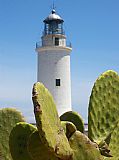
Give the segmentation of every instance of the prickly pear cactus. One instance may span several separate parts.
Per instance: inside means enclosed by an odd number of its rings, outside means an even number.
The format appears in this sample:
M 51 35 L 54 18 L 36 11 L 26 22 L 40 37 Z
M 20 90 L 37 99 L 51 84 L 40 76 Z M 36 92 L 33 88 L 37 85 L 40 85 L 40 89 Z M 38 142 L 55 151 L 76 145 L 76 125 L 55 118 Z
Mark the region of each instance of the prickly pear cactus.
M 92 92 L 90 97 L 89 108 L 88 113 L 89 111 L 88 122 L 88 134 L 90 139 L 94 141 L 100 142 L 106 138 L 108 134 L 112 131 L 114 127 L 117 122 L 119 115 L 119 77 L 117 73 L 111 70 L 109 70 L 101 75 L 96 81 L 93 87 Z
M 4 159 L 3 158 L 2 153 L 0 148 L 0 160 Z
M 71 122 L 65 121 L 61 121 L 61 124 L 63 128 L 68 139 L 72 136 L 73 133 L 77 130 L 75 125 Z
M 62 121 L 70 121 L 71 122 L 76 126 L 77 130 L 78 130 L 83 133 L 84 131 L 84 124 L 83 120 L 79 114 L 73 111 L 67 111 L 69 112 L 65 112 L 62 116 L 61 114 L 60 119 Z
M 27 145 L 29 136 L 35 131 L 36 131 L 36 127 L 33 126 L 33 125 L 23 122 L 19 123 L 17 123 L 17 124 L 12 130 L 10 134 L 9 142 L 10 150 L 13 160 L 32 160 L 32 158 L 31 158 L 27 149 Z
M 33 97 L 34 110 L 36 121 L 37 126 L 42 143 L 50 150 L 48 151 L 55 153 L 55 155 L 61 159 L 67 159 L 70 157 L 72 157 L 72 151 L 69 144 L 63 129 L 61 125 L 60 119 L 59 119 L 55 104 L 52 96 L 49 92 L 44 86 L 44 85 L 39 82 L 38 82 L 34 84 L 33 88 L 33 92 L 32 99 Z
M 10 108 L 2 108 L 4 109 L 0 109 L 0 147 L 2 155 L 2 160 L 9 160 L 13 159 L 11 157 L 9 146 L 9 136 L 11 131 L 16 124 L 16 123 L 21 122 L 25 121 L 24 120 L 23 116 L 22 116 L 21 112 L 17 111 L 16 109 Z
M 73 156 L 73 160 L 103 160 L 103 156 L 101 156 L 98 146 L 96 143 L 91 142 L 89 138 L 85 135 L 79 131 L 77 131 L 70 137 L 69 142 L 71 147 L 74 152 Z
M 115 128 L 111 134 L 110 139 L 109 147 L 111 151 L 111 153 L 113 157 L 109 158 L 104 158 L 107 160 L 119 160 L 119 120 Z
M 58 158 L 51 152 L 49 152 L 45 145 L 42 143 L 39 135 L 39 133 L 36 129 L 35 133 L 34 131 L 29 138 L 28 143 L 28 150 L 30 155 L 33 160 L 58 160 Z

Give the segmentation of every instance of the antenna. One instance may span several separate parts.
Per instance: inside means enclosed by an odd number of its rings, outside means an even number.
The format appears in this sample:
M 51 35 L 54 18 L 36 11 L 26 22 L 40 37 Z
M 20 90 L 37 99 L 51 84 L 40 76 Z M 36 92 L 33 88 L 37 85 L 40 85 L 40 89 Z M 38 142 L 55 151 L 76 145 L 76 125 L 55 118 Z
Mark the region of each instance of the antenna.
M 55 5 L 53 0 L 53 4 L 52 9 L 55 9 Z
M 55 1 L 53 0 L 52 1 L 52 6 L 50 8 L 53 10 L 51 11 L 55 11 L 56 7 L 55 5 Z
M 56 8 L 54 0 L 53 0 L 52 7 L 53 10 L 57 9 Z

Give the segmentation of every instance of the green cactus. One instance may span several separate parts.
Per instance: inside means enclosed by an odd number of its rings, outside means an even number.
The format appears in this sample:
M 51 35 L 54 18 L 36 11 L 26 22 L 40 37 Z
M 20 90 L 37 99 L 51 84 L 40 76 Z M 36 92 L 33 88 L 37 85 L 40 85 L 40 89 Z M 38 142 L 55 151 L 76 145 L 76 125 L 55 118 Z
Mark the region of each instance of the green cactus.
M 71 122 L 76 126 L 77 130 L 78 130 L 83 133 L 84 131 L 84 124 L 83 120 L 79 114 L 73 111 L 67 111 L 69 112 L 65 112 L 62 116 L 61 114 L 60 119 L 62 121 L 70 121 Z
M 36 131 L 36 127 L 35 127 L 32 125 L 25 122 L 19 122 L 21 123 L 17 123 L 15 127 L 12 130 L 10 134 L 9 143 L 11 153 L 13 160 L 32 160 L 32 158 L 31 158 L 27 149 L 27 145 L 29 136 L 35 131 Z
M 93 87 L 92 92 L 90 98 L 89 107 L 88 126 L 88 134 L 90 139 L 97 142 L 98 143 L 104 140 L 110 133 L 113 129 L 115 125 L 117 122 L 119 115 L 119 77 L 117 73 L 111 70 L 109 70 L 101 75 L 96 81 Z
M 71 122 L 65 121 L 61 121 L 61 124 L 63 128 L 68 139 L 72 136 L 73 133 L 77 130 L 75 125 Z
M 111 134 L 110 138 L 109 147 L 111 151 L 112 157 L 110 158 L 104 158 L 107 160 L 119 160 L 119 120 L 118 122 Z
M 100 76 L 95 83 L 90 97 L 89 108 L 89 114 L 88 118 L 89 122 L 88 127 L 89 134 L 89 138 L 81 132 L 84 132 L 84 124 L 80 116 L 76 112 L 70 111 L 63 114 L 59 119 L 55 104 L 52 96 L 49 92 L 44 86 L 44 85 L 38 82 L 34 84 L 33 89 L 33 93 L 32 97 L 34 106 L 34 110 L 36 121 L 37 128 L 27 123 L 23 122 L 12 125 L 11 130 L 9 131 L 10 139 L 9 138 L 10 151 L 8 153 L 11 151 L 12 158 L 7 156 L 10 154 L 7 154 L 2 160 L 20 160 L 83 160 L 104 160 L 102 159 L 111 160 L 119 160 L 119 123 L 119 117 L 118 119 L 119 111 L 119 77 L 117 73 L 113 71 L 107 71 Z M 5 114 L 0 109 L 0 128 L 2 123 L 2 130 L 5 122 L 11 118 L 10 124 L 15 118 L 9 114 Z M 1 151 L 0 156 L 5 154 L 1 148 L 5 142 L 5 137 L 3 140 L 4 143 L 0 143 L 0 151 Z M 5 132 L 2 131 L 2 134 L 0 131 L 0 136 Z M 2 138 L 0 138 L 0 142 L 2 142 Z M 5 117 L 3 120 L 1 117 Z M 111 154 L 109 153 L 111 148 Z M 16 118 L 16 112 L 15 115 Z
M 33 88 L 33 92 L 32 99 L 33 97 L 34 110 L 36 121 L 36 122 L 41 140 L 43 144 L 47 147 L 49 151 L 55 153 L 56 156 L 61 159 L 67 159 L 72 157 L 72 151 L 69 144 L 63 129 L 61 125 L 60 119 L 59 119 L 55 104 L 52 96 L 49 92 L 44 86 L 44 85 L 39 82 L 38 82 L 34 84 Z
M 73 156 L 73 160 L 103 160 L 103 156 L 101 156 L 98 146 L 96 143 L 91 142 L 89 138 L 85 135 L 79 131 L 77 131 L 70 137 L 69 142 L 71 147 L 74 152 Z
M 37 130 L 33 132 L 29 138 L 28 143 L 28 150 L 30 155 L 33 160 L 58 160 L 55 155 L 52 154 L 54 153 L 49 152 L 45 145 L 42 143 L 39 135 L 39 133 Z
M 3 159 L 2 153 L 0 148 L 0 160 L 4 160 Z
M 4 109 L 0 109 L 0 147 L 2 155 L 2 160 L 11 160 L 12 158 L 10 153 L 9 144 L 9 136 L 11 131 L 16 124 L 16 123 L 24 121 L 24 119 L 20 112 L 15 109 L 11 108 L 2 108 Z

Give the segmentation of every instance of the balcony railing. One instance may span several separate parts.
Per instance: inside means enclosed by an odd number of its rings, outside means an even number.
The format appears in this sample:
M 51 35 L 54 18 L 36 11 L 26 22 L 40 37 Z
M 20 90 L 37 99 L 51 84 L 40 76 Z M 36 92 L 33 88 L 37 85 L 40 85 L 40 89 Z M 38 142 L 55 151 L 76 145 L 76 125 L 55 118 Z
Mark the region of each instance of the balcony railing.
M 63 47 L 67 47 L 72 48 L 72 46 L 71 42 L 67 41 L 65 45 L 56 43 L 54 44 L 52 41 L 49 45 L 45 40 L 45 43 L 44 43 L 41 41 L 40 41 L 36 43 L 36 49 L 43 47 L 56 46 Z
M 43 37 L 44 36 L 48 35 L 57 34 L 65 35 L 65 32 L 60 30 L 54 31 L 56 32 L 50 31 L 45 30 L 45 31 L 42 32 Z

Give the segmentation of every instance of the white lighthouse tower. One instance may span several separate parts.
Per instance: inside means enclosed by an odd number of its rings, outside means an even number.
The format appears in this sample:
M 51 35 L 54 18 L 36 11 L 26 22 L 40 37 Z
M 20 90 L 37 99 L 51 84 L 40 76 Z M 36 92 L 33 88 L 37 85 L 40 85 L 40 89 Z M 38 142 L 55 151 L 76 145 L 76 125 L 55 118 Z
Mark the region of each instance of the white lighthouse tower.
M 42 82 L 49 90 L 53 96 L 58 110 L 59 115 L 63 114 L 64 112 L 72 110 L 71 105 L 71 85 L 70 66 L 70 53 L 72 50 L 71 44 L 68 44 L 67 41 L 65 33 L 63 28 L 63 24 L 64 20 L 58 15 L 54 9 L 53 9 L 50 15 L 43 21 L 44 23 L 44 29 L 43 34 L 41 38 L 41 44 L 37 43 L 36 46 L 36 50 L 38 54 L 38 66 L 37 77 L 37 81 Z

